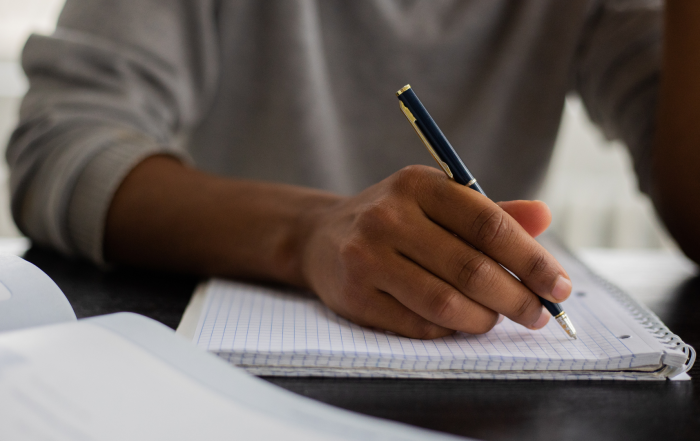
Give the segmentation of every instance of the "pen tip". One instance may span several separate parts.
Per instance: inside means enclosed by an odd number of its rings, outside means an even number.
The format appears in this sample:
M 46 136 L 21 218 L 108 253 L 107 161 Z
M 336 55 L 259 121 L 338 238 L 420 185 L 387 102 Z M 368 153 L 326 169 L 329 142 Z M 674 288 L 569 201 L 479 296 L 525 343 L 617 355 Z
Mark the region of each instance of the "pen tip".
M 577 340 L 577 334 L 575 329 L 571 321 L 566 314 L 563 312 L 555 318 L 562 328 L 567 334 L 571 339 Z

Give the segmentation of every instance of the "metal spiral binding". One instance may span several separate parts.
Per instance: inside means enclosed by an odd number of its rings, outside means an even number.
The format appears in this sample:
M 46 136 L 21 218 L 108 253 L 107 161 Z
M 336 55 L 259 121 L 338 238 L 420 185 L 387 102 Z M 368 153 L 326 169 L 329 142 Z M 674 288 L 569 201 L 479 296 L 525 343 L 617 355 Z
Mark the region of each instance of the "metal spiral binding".
M 693 365 L 696 359 L 696 352 L 694 348 L 686 343 L 677 335 L 672 333 L 663 323 L 657 315 L 617 286 L 595 273 L 583 263 L 564 246 L 558 238 L 554 237 L 552 238 L 562 250 L 581 265 L 591 277 L 604 287 L 621 305 L 627 309 L 636 320 L 665 346 L 670 349 L 680 349 L 687 357 L 686 362 L 678 373 L 683 373 L 688 371 Z

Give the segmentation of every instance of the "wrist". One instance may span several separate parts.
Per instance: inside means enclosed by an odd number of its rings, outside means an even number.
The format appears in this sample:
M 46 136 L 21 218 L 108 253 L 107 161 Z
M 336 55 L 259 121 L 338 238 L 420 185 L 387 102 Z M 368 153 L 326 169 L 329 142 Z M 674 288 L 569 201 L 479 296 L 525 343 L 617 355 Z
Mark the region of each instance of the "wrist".
M 311 252 L 312 243 L 324 224 L 328 214 L 344 197 L 332 194 L 318 192 L 308 196 L 297 202 L 295 215 L 289 224 L 275 254 L 273 264 L 276 270 L 275 279 L 303 288 L 311 288 L 311 283 L 309 279 L 307 266 L 308 256 Z

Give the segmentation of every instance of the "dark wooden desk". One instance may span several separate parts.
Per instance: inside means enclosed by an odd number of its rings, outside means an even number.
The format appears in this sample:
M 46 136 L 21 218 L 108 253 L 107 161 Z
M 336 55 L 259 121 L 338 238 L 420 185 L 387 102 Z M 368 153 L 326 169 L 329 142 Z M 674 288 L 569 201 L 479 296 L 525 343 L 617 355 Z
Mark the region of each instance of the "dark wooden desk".
M 270 382 L 305 396 L 346 409 L 449 433 L 491 440 L 515 439 L 520 440 L 653 440 L 700 439 L 700 361 L 689 374 L 695 378 L 688 382 L 580 382 L 494 381 L 382 380 L 295 378 L 266 378 Z M 125 269 L 102 271 L 87 263 L 64 258 L 51 251 L 31 248 L 24 257 L 46 272 L 66 294 L 79 318 L 122 311 L 136 312 L 153 318 L 173 328 L 177 326 L 198 279 L 191 277 Z M 700 349 L 700 277 L 693 277 L 648 303 L 667 325 L 688 343 Z

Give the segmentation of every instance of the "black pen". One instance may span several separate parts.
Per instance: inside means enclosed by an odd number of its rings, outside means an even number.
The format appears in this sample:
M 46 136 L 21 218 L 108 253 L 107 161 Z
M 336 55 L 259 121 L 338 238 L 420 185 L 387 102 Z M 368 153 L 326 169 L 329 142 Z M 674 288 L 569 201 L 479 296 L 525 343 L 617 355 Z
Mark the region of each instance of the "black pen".
M 485 196 L 486 194 L 469 171 L 409 85 L 406 85 L 397 92 L 400 103 L 400 108 L 415 130 L 435 160 L 449 178 L 478 192 Z M 554 303 L 538 296 L 543 305 L 571 338 L 577 339 L 577 334 L 570 320 L 559 304 Z M 503 268 L 520 281 L 521 280 L 505 267 Z

